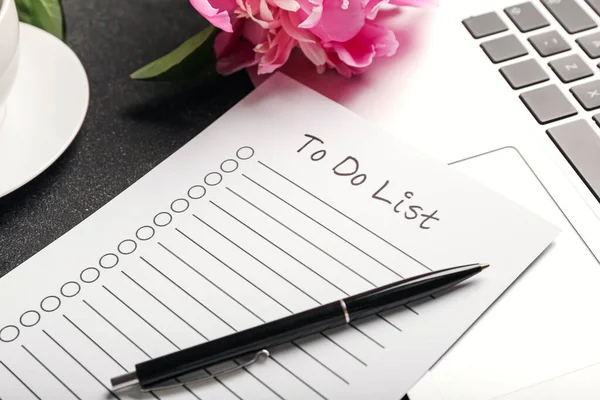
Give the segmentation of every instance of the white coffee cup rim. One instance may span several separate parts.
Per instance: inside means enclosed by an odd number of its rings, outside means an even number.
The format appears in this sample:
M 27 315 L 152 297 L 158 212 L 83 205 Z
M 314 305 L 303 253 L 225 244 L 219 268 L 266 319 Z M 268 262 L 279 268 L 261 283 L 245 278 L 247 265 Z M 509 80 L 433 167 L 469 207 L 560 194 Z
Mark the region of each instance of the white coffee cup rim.
M 9 1 L 13 1 L 11 0 L 0 0 L 0 21 L 2 20 L 4 16 L 7 12 L 8 6 Z

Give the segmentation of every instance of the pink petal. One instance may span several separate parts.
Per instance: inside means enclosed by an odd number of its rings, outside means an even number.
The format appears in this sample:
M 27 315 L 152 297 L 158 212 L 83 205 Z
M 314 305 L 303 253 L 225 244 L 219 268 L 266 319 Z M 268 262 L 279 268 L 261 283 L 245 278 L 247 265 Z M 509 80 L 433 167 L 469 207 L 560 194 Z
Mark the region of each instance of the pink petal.
M 219 59 L 216 64 L 217 72 L 222 75 L 230 75 L 240 70 L 258 64 L 258 55 L 253 50 L 251 45 L 247 42 L 240 41 L 232 50 L 230 55 Z
M 311 31 L 325 41 L 345 42 L 353 37 L 360 31 L 364 24 L 365 20 L 365 14 L 361 4 L 360 0 L 350 0 L 347 8 L 343 8 L 344 4 L 344 0 L 327 0 L 323 2 L 323 10 L 318 24 L 311 28 Z
M 268 52 L 270 48 L 270 46 L 268 42 L 264 42 L 254 47 L 254 51 L 258 53 L 264 54 Z
M 274 19 L 271 11 L 266 0 L 261 0 L 260 2 L 260 6 L 259 11 L 260 9 L 260 15 L 261 19 L 269 21 L 271 21 Z
M 233 47 L 239 40 L 240 36 L 239 32 L 229 33 L 231 32 L 220 31 L 216 36 L 214 42 L 214 50 L 216 58 L 220 58 L 230 52 Z
M 302 51 L 305 55 L 315 66 L 319 67 L 325 65 L 327 61 L 327 56 L 325 52 L 321 46 L 317 43 L 303 42 L 299 42 L 299 46 Z
M 328 57 L 328 62 L 327 64 L 331 67 L 335 68 L 338 73 L 343 76 L 349 79 L 352 75 L 352 69 L 338 58 L 336 54 L 329 54 Z
M 389 3 L 390 0 L 370 0 L 365 4 L 364 8 L 366 16 L 366 18 L 372 20 L 376 18 L 378 12 L 382 6 Z
M 305 29 L 310 29 L 316 26 L 320 20 L 323 10 L 323 0 L 299 0 L 300 10 L 298 10 L 298 14 L 302 16 L 304 20 L 298 27 Z
M 297 42 L 283 30 L 280 30 L 271 44 L 271 47 L 267 53 L 260 59 L 258 67 L 258 75 L 271 73 L 284 64 L 288 59 L 292 50 L 296 46 Z
M 247 9 L 248 15 L 252 21 L 256 22 L 259 25 L 264 29 L 271 29 L 278 28 L 280 25 L 280 21 L 276 19 L 270 20 L 264 20 L 260 18 L 257 18 L 253 13 L 253 9 L 252 9 L 250 4 L 247 4 Z
M 248 12 L 250 14 L 259 10 L 260 8 L 260 6 L 261 0 L 245 0 L 245 5 L 244 10 L 245 8 Z
M 242 29 L 242 36 L 251 43 L 255 46 L 265 42 L 267 33 L 268 32 L 255 22 L 251 20 L 245 20 L 245 23 Z
M 299 3 L 295 0 L 273 0 L 273 3 L 278 7 L 284 10 L 289 11 L 296 12 L 300 7 Z
M 214 26 L 227 32 L 231 32 L 233 31 L 230 14 L 235 10 L 235 0 L 212 0 L 217 7 L 216 9 L 209 0 L 190 0 L 193 7 Z
M 318 6 L 314 8 L 313 9 L 306 19 L 298 26 L 301 28 L 310 29 L 316 26 L 320 20 L 323 10 L 323 6 Z
M 380 27 L 371 23 L 367 23 L 359 33 L 350 40 L 344 43 L 332 43 L 328 44 L 337 54 L 340 60 L 351 67 L 362 68 L 369 66 L 375 56 L 391 56 L 395 53 L 399 45 L 392 31 L 386 28 Z
M 315 37 L 310 31 L 298 27 L 299 23 L 299 18 L 297 13 L 283 11 L 279 13 L 282 28 L 286 31 L 286 33 L 300 42 L 315 42 Z

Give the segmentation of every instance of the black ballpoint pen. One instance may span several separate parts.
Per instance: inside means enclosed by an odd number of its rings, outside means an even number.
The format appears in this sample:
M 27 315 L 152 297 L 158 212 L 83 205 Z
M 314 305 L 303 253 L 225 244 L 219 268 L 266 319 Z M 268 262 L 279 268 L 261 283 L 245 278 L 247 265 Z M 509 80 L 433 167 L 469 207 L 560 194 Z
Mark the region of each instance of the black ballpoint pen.
M 481 272 L 489 264 L 471 264 L 427 273 L 396 282 L 314 308 L 280 319 L 154 359 L 136 365 L 136 371 L 113 378 L 111 382 L 114 390 L 121 390 L 138 386 L 144 391 L 157 390 L 175 386 L 180 386 L 186 382 L 164 385 L 165 382 L 245 355 L 256 354 L 251 363 L 257 360 L 260 355 L 269 356 L 268 348 L 294 341 L 299 338 L 324 331 L 341 325 L 422 299 L 445 290 Z M 228 372 L 242 368 L 239 366 Z

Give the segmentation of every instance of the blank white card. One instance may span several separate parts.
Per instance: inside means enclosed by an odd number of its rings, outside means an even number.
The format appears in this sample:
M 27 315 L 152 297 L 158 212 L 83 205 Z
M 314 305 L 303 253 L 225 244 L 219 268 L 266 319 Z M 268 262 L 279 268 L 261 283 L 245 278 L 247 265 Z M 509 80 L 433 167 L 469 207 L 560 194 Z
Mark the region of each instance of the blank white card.
M 124 398 L 193 399 L 320 399 L 357 398 L 399 399 L 441 356 L 551 242 L 558 230 L 537 216 L 413 148 L 379 132 L 353 113 L 282 75 L 275 75 L 201 134 L 81 224 L 0 280 L 0 397 L 4 399 L 95 399 Z M 271 349 L 272 357 L 241 371 L 201 384 L 192 384 L 180 389 L 150 393 L 111 393 L 109 378 L 133 370 L 136 363 L 229 334 L 391 282 L 433 270 L 476 262 L 490 263 L 492 267 L 447 294 Z

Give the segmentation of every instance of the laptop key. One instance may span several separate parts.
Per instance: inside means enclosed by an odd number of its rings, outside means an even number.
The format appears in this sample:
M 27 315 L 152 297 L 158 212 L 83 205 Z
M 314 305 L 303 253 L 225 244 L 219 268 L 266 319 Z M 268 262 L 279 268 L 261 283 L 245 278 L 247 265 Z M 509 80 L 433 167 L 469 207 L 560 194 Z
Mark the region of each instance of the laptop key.
M 595 59 L 600 57 L 600 31 L 592 34 L 581 37 L 576 40 L 578 44 L 590 58 Z
M 578 174 L 598 199 L 600 200 L 600 137 L 586 121 L 582 120 L 577 120 L 547 130 L 547 133 L 558 148 Z
M 549 80 L 548 76 L 537 62 L 537 61 L 530 59 L 500 68 L 500 72 L 504 77 L 512 88 L 516 90 Z
M 571 48 L 567 43 L 560 35 L 556 30 L 532 36 L 528 40 L 536 50 L 542 57 L 546 57 L 570 50 Z
M 575 0 L 542 0 L 542 3 L 548 10 L 552 14 L 568 33 L 573 34 L 597 27 L 597 25 L 592 19 Z
M 526 2 L 515 6 L 509 7 L 504 10 L 507 15 L 521 32 L 528 32 L 548 26 L 549 23 L 531 2 Z
M 463 24 L 475 39 L 481 38 L 505 31 L 509 28 L 506 26 L 495 12 L 491 12 L 489 13 L 468 18 L 462 21 Z
M 596 80 L 572 87 L 571 92 L 576 98 L 585 110 L 589 111 L 594 110 L 600 108 L 600 81 Z
M 588 5 L 593 9 L 596 14 L 600 15 L 600 0 L 585 0 Z
M 574 107 L 556 85 L 549 85 L 523 93 L 519 97 L 535 118 L 541 124 L 545 124 L 578 114 Z
M 528 52 L 519 40 L 513 35 L 509 35 L 482 43 L 481 47 L 493 63 L 498 63 L 510 60 L 528 54 Z
M 567 83 L 588 77 L 593 75 L 593 72 L 587 64 L 583 61 L 579 55 L 570 55 L 565 57 L 551 61 L 549 65 L 554 72 L 555 72 L 562 82 Z

